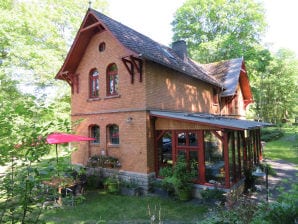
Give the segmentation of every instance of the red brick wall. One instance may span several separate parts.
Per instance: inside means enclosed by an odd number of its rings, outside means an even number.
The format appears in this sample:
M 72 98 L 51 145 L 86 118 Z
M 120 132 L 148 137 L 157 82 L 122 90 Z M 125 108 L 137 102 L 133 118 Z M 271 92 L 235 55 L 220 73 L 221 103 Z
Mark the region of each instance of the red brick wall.
M 146 104 L 147 108 L 182 111 L 193 112 L 216 113 L 218 112 L 218 106 L 213 104 L 213 93 L 212 86 L 201 81 L 182 74 L 173 70 L 163 67 L 151 62 L 146 62 L 146 73 Z
M 122 57 L 129 55 L 130 52 L 120 45 L 118 41 L 113 38 L 111 34 L 106 31 L 105 32 L 95 35 L 91 40 L 87 48 L 77 69 L 76 74 L 79 74 L 79 93 L 75 90 L 72 96 L 72 114 L 83 113 L 89 113 L 107 110 L 116 110 L 120 108 L 140 109 L 140 108 L 144 109 L 145 105 L 144 98 L 144 82 L 139 83 L 136 79 L 133 85 L 131 84 L 130 75 L 121 60 Z M 119 72 L 119 97 L 113 98 L 108 98 L 106 92 L 107 91 L 106 84 L 106 70 L 109 64 L 116 63 Z M 89 100 L 89 73 L 92 68 L 97 68 L 99 72 L 99 100 Z M 103 40 L 106 44 L 106 50 L 99 53 L 98 46 Z
M 137 75 L 133 84 L 131 84 L 131 78 L 120 58 L 131 55 L 131 53 L 120 44 L 108 31 L 95 35 L 91 40 L 81 60 L 76 72 L 79 76 L 79 92 L 75 89 L 72 95 L 72 121 L 80 121 L 78 125 L 73 127 L 79 135 L 90 136 L 88 126 L 97 124 L 100 128 L 100 144 L 94 144 L 87 142 L 83 142 L 77 143 L 78 150 L 72 154 L 72 162 L 77 163 L 86 164 L 89 156 L 96 154 L 101 154 L 102 151 L 111 156 L 119 158 L 123 170 L 144 173 L 149 173 L 154 171 L 154 134 L 152 130 L 154 124 L 150 120 L 149 115 L 147 110 L 156 109 L 212 113 L 219 113 L 218 106 L 213 104 L 213 93 L 212 86 L 203 82 L 179 73 L 149 61 L 145 61 L 144 66 L 143 82 L 139 82 Z M 106 67 L 112 63 L 116 63 L 118 68 L 119 80 L 119 96 L 115 97 L 107 97 L 106 90 Z M 99 99 L 89 99 L 89 71 L 95 67 L 99 72 Z M 107 139 L 107 126 L 111 124 L 115 124 L 119 126 L 120 144 L 116 146 L 109 145 Z M 106 42 L 106 49 L 102 52 L 98 52 L 98 45 L 102 42 Z M 132 117 L 132 123 L 127 123 L 126 121 L 128 117 Z

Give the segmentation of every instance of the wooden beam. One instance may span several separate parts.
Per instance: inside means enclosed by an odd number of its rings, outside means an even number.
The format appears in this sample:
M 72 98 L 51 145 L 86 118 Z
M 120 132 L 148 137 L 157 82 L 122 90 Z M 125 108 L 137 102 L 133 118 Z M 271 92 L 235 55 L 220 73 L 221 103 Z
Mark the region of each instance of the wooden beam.
M 199 148 L 198 152 L 199 160 L 198 158 L 199 166 L 199 183 L 201 184 L 205 184 L 206 180 L 205 175 L 206 168 L 205 167 L 205 155 L 204 138 L 204 132 L 203 130 L 199 130 L 198 133 L 198 148 Z
M 97 23 L 93 23 L 93 24 L 88 26 L 81 29 L 80 32 L 81 33 L 96 27 L 98 26 L 100 29 L 101 30 L 103 30 L 104 29 L 101 24 L 100 22 L 95 22 Z
M 129 60 L 125 58 L 122 58 L 122 60 L 127 70 L 131 76 L 131 84 L 135 83 L 134 82 L 134 66 L 132 62 L 132 61 Z
M 136 68 L 138 73 L 139 73 L 139 82 L 142 82 L 142 72 L 143 68 L 142 70 L 143 65 L 143 61 L 140 59 L 133 56 L 130 56 L 131 60 Z
M 230 188 L 230 182 L 229 165 L 229 158 L 228 141 L 228 131 L 225 130 L 223 133 L 223 142 L 224 158 L 224 162 L 225 178 L 225 188 Z

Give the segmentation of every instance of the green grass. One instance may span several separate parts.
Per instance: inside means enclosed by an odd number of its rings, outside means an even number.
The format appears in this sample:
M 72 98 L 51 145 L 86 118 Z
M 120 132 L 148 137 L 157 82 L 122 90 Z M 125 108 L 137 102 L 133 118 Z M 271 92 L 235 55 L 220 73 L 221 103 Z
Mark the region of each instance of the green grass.
M 101 191 L 91 191 L 86 196 L 86 200 L 80 204 L 73 207 L 66 206 L 59 208 L 44 210 L 45 211 L 41 218 L 49 224 L 61 223 L 66 224 L 75 224 L 116 223 L 150 223 L 149 207 L 152 215 L 153 213 L 158 219 L 160 211 L 162 221 L 167 220 L 184 223 L 197 223 L 204 215 L 208 209 L 207 207 L 193 202 L 181 202 L 170 199 L 162 198 L 153 196 L 133 197 L 118 195 L 114 195 L 106 194 Z
M 281 159 L 295 164 L 298 165 L 298 129 L 297 125 L 292 127 L 285 127 L 281 129 L 284 131 L 284 136 L 277 140 L 271 141 L 266 143 L 265 149 L 264 153 L 266 159 L 267 158 L 275 160 Z

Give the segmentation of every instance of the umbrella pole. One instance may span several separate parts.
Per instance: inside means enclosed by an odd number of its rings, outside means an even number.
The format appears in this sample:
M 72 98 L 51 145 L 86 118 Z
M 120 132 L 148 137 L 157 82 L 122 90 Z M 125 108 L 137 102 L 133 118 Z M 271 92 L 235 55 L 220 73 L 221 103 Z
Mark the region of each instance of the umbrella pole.
M 56 144 L 56 159 L 57 165 L 56 163 L 57 167 L 57 173 L 59 177 L 59 173 L 58 160 L 58 144 Z

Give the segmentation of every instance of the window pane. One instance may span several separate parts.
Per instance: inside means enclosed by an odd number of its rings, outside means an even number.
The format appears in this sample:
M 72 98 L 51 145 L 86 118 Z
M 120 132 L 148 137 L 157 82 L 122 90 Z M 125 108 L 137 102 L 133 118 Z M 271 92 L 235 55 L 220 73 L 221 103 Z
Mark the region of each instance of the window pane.
M 95 69 L 96 70 L 92 70 L 90 74 L 90 97 L 98 97 L 99 95 L 99 72 Z
M 204 136 L 205 158 L 205 177 L 207 182 L 214 184 L 223 185 L 225 180 L 224 162 L 223 153 L 223 146 L 221 141 L 217 138 L 215 134 L 210 131 L 205 131 Z
M 190 132 L 189 134 L 188 132 L 189 142 L 189 146 L 198 146 L 197 133 Z
M 100 131 L 99 126 L 92 126 L 91 129 L 91 137 L 94 138 L 96 139 L 92 142 L 94 143 L 100 143 Z
M 190 162 L 189 166 L 190 164 L 190 169 L 191 175 L 193 179 L 199 179 L 199 175 L 198 168 L 199 170 L 198 157 L 198 151 L 190 151 L 189 158 Z
M 119 129 L 117 125 L 112 125 L 111 127 L 110 125 L 109 131 L 110 133 L 109 132 L 110 136 L 110 144 L 119 144 Z
M 181 146 L 185 146 L 186 144 L 186 135 L 183 131 L 182 133 L 178 133 L 178 145 Z
M 108 87 L 107 94 L 112 95 L 119 93 L 118 92 L 118 83 L 119 85 L 118 76 L 118 70 L 116 64 L 113 64 L 108 67 L 107 72 Z
M 158 169 L 165 166 L 172 166 L 173 162 L 172 157 L 172 136 L 171 131 L 167 131 L 160 137 L 157 143 L 158 155 Z

